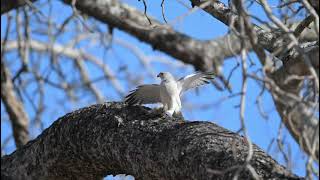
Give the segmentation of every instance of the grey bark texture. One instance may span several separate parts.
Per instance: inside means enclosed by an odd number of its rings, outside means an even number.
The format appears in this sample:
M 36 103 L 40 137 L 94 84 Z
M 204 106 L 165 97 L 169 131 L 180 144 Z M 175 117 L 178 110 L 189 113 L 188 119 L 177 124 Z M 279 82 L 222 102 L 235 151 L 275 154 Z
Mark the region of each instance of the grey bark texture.
M 270 87 L 270 91 L 276 106 L 278 112 L 283 122 L 289 131 L 292 136 L 300 146 L 307 154 L 311 156 L 318 162 L 319 160 L 319 120 L 313 115 L 314 111 L 308 106 L 303 102 L 298 103 L 292 99 L 277 93 L 275 89 L 271 88 Z M 288 83 L 286 80 L 291 75 L 304 75 L 307 71 L 306 65 L 301 61 L 302 58 L 296 54 L 294 54 L 288 58 L 291 60 L 284 66 L 270 75 L 270 76 L 279 87 L 289 94 L 289 93 L 298 96 L 301 91 L 303 80 L 293 80 Z M 306 54 L 310 57 L 312 65 L 317 68 L 317 72 L 319 75 L 319 46 L 315 45 L 310 47 L 308 51 L 306 49 Z
M 150 25 L 145 15 L 141 12 L 127 5 L 121 3 L 115 0 L 107 0 L 103 1 L 99 0 L 77 0 L 75 5 L 77 9 L 83 13 L 87 14 L 96 19 L 111 26 L 124 31 L 144 42 L 149 43 L 155 50 L 159 50 L 168 54 L 173 57 L 178 59 L 185 63 L 193 65 L 198 70 L 207 71 L 220 64 L 223 59 L 234 56 L 234 51 L 238 51 L 240 48 L 240 43 L 235 39 L 239 39 L 234 35 L 232 35 L 214 40 L 210 41 L 201 41 L 184 34 L 176 31 L 168 25 L 163 24 L 156 20 L 150 17 L 152 25 Z M 69 5 L 73 2 L 70 0 L 65 0 L 63 1 Z M 235 43 L 230 43 L 230 47 L 224 45 L 231 41 Z
M 153 25 L 150 25 L 144 14 L 130 7 L 113 0 L 76 0 L 76 6 L 78 10 L 102 22 L 124 31 L 151 45 L 156 49 L 166 53 L 186 63 L 192 64 L 196 69 L 207 70 L 213 67 L 219 66 L 220 61 L 239 52 L 240 48 L 240 42 L 234 35 L 226 36 L 222 38 L 210 41 L 200 41 L 178 32 L 171 28 L 151 18 Z M 309 109 L 303 105 L 295 106 L 296 102 L 278 94 L 271 89 L 272 94 L 278 111 L 284 123 L 296 141 L 309 155 L 314 156 L 318 161 L 319 137 L 318 133 L 319 129 L 318 121 L 314 118 L 310 118 L 310 112 L 305 111 Z M 286 56 L 280 56 L 285 65 L 270 76 L 280 88 L 295 95 L 299 95 L 302 81 L 286 84 L 283 80 L 292 75 L 308 75 L 309 71 L 303 62 L 303 58 L 292 55 Z M 271 32 L 267 29 L 263 27 L 254 26 L 254 29 L 258 36 L 259 42 L 265 50 L 272 52 L 276 49 L 286 47 L 288 40 L 283 38 L 283 33 L 276 31 Z M 206 12 L 227 25 L 229 25 L 230 16 L 236 20 L 238 15 L 232 11 L 229 7 L 218 1 L 211 1 L 211 5 L 204 8 Z M 313 67 L 319 68 L 319 49 L 318 40 L 311 39 L 317 43 L 312 46 L 313 50 L 311 51 L 304 49 L 306 55 L 309 56 Z M 4 12 L 3 7 L 9 7 L 14 8 L 18 7 L 19 3 L 15 6 L 10 6 L 14 1 L 1 1 L 1 13 L 7 12 L 10 8 Z M 319 1 L 313 0 L 308 0 L 315 9 L 319 9 Z M 196 7 L 207 1 L 194 0 L 190 0 Z M 310 145 L 306 144 L 315 144 L 315 148 L 314 152 L 310 152 Z M 65 0 L 64 2 L 71 4 L 71 0 Z M 225 45 L 230 43 L 232 47 Z
M 317 161 L 319 161 L 319 154 L 318 156 L 319 148 L 319 125 L 316 119 L 312 115 L 312 111 L 302 104 L 302 103 L 295 107 L 296 102 L 292 104 L 292 100 L 284 97 L 280 96 L 271 89 L 270 91 L 272 95 L 279 114 L 287 128 L 296 141 L 308 155 L 312 156 Z M 283 52 L 277 55 L 285 65 L 270 76 L 277 84 L 280 88 L 299 97 L 301 91 L 303 80 L 296 81 L 293 83 L 288 84 L 284 83 L 284 79 L 286 79 L 292 75 L 297 75 L 302 76 L 311 74 L 301 54 L 297 53 L 294 48 L 289 51 L 284 51 L 290 41 L 286 36 L 283 36 L 283 32 L 279 31 L 271 32 L 267 29 L 254 25 L 253 29 L 257 36 L 259 44 L 266 50 L 272 53 L 276 50 L 282 49 Z M 222 2 L 218 1 L 212 1 L 209 5 L 202 9 L 225 24 L 229 26 L 230 22 L 230 18 L 234 20 L 235 27 L 237 27 L 237 23 L 238 15 Z M 312 67 L 316 70 L 318 78 L 319 76 L 319 63 L 318 59 L 319 55 L 319 46 L 318 41 L 314 41 L 301 44 L 301 48 L 305 56 L 306 56 L 310 59 Z M 209 1 L 210 0 L 199 1 L 201 0 L 190 0 L 194 6 L 198 6 Z
M 245 138 L 218 126 L 213 123 L 196 121 L 192 122 L 185 121 L 175 118 L 163 117 L 161 112 L 140 106 L 128 106 L 123 103 L 110 103 L 93 105 L 67 114 L 56 121 L 39 136 L 14 152 L 1 158 L 1 177 L 5 179 L 97 179 L 110 174 L 131 174 L 137 179 L 231 179 L 235 173 L 240 168 L 240 179 L 252 179 L 250 172 L 246 169 L 244 164 L 248 151 L 247 142 Z M 300 179 L 288 171 L 254 144 L 253 149 L 253 156 L 250 163 L 262 179 Z

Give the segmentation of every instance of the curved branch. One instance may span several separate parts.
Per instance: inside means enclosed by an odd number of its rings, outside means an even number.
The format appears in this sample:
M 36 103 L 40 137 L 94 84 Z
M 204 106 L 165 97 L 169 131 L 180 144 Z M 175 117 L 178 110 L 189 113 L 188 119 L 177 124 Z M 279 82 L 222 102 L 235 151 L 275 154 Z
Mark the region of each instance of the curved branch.
M 290 133 L 296 141 L 306 153 L 312 157 L 316 162 L 319 162 L 319 120 L 314 115 L 316 108 L 312 106 L 305 104 L 302 99 L 298 102 L 290 98 L 283 96 L 279 95 L 273 88 L 270 88 L 270 91 L 282 121 L 286 126 Z M 287 64 L 271 74 L 266 74 L 273 79 L 278 87 L 284 90 L 289 94 L 293 94 L 298 97 L 299 97 L 304 80 L 294 79 L 288 82 L 287 82 L 291 75 L 295 75 L 302 76 L 307 74 L 310 72 L 305 72 L 305 64 L 300 60 L 301 58 L 298 53 L 293 51 L 294 53 L 287 57 L 290 61 Z M 312 45 L 304 47 L 306 55 L 310 57 L 312 65 L 317 68 L 317 73 L 319 76 L 319 45 L 314 43 L 308 43 Z
M 285 84 L 285 79 L 292 75 L 309 75 L 311 66 L 315 69 L 319 69 L 319 63 L 318 59 L 319 55 L 319 48 L 318 41 L 302 43 L 300 47 L 303 54 L 293 48 L 288 51 L 284 51 L 287 47 L 289 40 L 284 36 L 279 37 L 280 33 L 272 32 L 265 28 L 253 24 L 253 28 L 262 47 L 271 53 L 275 51 L 281 49 L 280 53 L 276 53 L 278 57 L 280 57 L 282 61 L 285 65 L 271 76 L 270 76 L 277 84 L 280 88 L 285 90 L 298 96 L 301 89 L 302 80 L 296 82 L 289 85 Z M 312 111 L 302 104 L 297 104 L 299 105 L 293 109 L 288 99 L 284 100 L 278 97 L 271 89 L 275 104 L 284 124 L 285 124 L 291 134 L 306 153 L 314 158 L 318 162 L 319 158 L 318 154 L 319 150 L 319 136 L 318 134 L 319 126 L 316 121 L 312 116 Z M 228 26 L 230 26 L 232 19 L 236 28 L 237 28 L 239 19 L 238 15 L 222 2 L 218 1 L 210 1 L 209 5 L 203 8 L 204 11 L 216 18 Z M 192 4 L 198 6 L 209 1 L 209 0 L 202 1 L 198 0 L 190 0 Z M 306 57 L 310 58 L 310 69 L 305 62 Z M 316 144 L 315 148 L 310 148 L 312 145 L 307 146 L 306 144 Z M 314 77 L 317 78 L 319 74 L 319 70 L 317 70 Z M 314 151 L 310 149 L 315 149 Z
M 241 170 L 240 179 L 252 179 L 250 173 L 246 168 L 245 159 L 248 151 L 247 142 L 245 138 L 209 122 L 188 122 L 177 119 L 163 118 L 159 112 L 140 106 L 128 106 L 122 103 L 107 103 L 105 104 L 98 104 L 75 111 L 60 118 L 34 140 L 11 154 L 1 158 L 1 176 L 16 179 L 27 179 L 31 177 L 36 177 L 40 179 L 89 179 L 100 178 L 110 174 L 130 174 L 139 179 L 230 179 L 236 171 Z M 253 149 L 253 156 L 250 164 L 262 179 L 299 179 L 285 169 L 254 144 Z
M 197 40 L 184 34 L 178 32 L 171 28 L 170 26 L 162 24 L 153 18 L 149 17 L 152 22 L 151 26 L 143 13 L 131 7 L 114 0 L 98 1 L 100 0 L 76 0 L 76 8 L 82 12 L 87 14 L 102 22 L 124 31 L 134 36 L 140 40 L 148 43 L 155 49 L 166 53 L 173 57 L 178 59 L 185 63 L 193 65 L 196 69 L 206 71 L 211 70 L 216 65 L 220 65 L 220 61 L 228 57 L 234 56 L 234 51 L 239 51 L 240 47 L 240 43 L 236 40 L 236 36 L 234 35 L 211 41 L 205 41 Z M 64 3 L 71 4 L 71 0 L 64 0 Z M 227 42 L 229 46 L 226 46 Z

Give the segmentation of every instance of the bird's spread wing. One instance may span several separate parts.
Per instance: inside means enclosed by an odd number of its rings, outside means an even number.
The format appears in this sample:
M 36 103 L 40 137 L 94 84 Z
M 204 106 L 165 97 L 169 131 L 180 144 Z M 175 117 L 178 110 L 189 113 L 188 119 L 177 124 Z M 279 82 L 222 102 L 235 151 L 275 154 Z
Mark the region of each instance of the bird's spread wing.
M 214 74 L 211 72 L 201 73 L 203 72 L 199 72 L 197 73 L 191 74 L 179 79 L 178 82 L 178 84 L 181 90 L 180 89 L 180 94 L 188 90 L 189 89 L 193 88 L 206 84 L 210 83 L 210 80 L 213 79 L 214 79 Z
M 139 86 L 134 90 L 130 91 L 130 95 L 129 93 L 125 98 L 125 102 L 131 105 L 136 104 L 152 104 L 160 102 L 160 85 L 156 84 L 149 84 L 147 85 L 143 85 Z

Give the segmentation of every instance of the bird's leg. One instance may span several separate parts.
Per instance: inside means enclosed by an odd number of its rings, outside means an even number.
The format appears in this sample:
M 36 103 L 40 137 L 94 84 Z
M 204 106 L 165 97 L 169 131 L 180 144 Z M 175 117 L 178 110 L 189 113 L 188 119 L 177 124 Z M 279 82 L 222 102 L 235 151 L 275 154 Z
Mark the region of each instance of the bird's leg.
M 175 113 L 174 111 L 173 117 L 178 118 L 184 121 L 184 119 L 183 115 L 181 111 L 176 111 Z
M 165 116 L 167 116 L 172 117 L 174 110 L 173 109 L 169 110 L 168 109 L 168 105 L 167 104 L 163 104 L 163 112 Z
M 174 109 L 169 109 L 171 110 L 168 110 L 165 112 L 167 116 L 172 117 L 174 112 Z
M 168 117 L 172 117 L 172 113 L 171 116 L 169 112 L 168 114 L 168 105 L 167 104 L 163 104 L 163 108 L 162 109 L 163 115 L 165 118 Z
M 163 107 L 164 112 L 167 111 L 168 107 L 167 104 L 164 104 Z
M 168 109 L 168 105 L 167 104 L 163 104 L 162 112 L 165 114 Z

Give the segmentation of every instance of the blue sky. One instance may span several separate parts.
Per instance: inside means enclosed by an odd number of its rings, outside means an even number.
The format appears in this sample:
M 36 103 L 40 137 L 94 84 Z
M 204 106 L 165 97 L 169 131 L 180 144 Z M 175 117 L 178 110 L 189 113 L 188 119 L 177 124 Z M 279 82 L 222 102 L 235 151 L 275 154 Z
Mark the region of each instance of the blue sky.
M 212 85 L 208 85 L 199 89 L 199 93 L 193 90 L 189 92 L 184 96 L 183 101 L 184 106 L 183 111 L 185 119 L 210 121 L 232 131 L 236 131 L 240 129 L 239 107 L 240 97 L 230 98 L 218 103 L 221 99 L 230 95 L 228 91 L 218 91 Z M 271 141 L 277 137 L 280 123 L 280 119 L 269 93 L 265 91 L 262 97 L 262 101 L 263 107 L 269 118 L 266 120 L 260 115 L 255 101 L 261 89 L 257 82 L 249 80 L 248 87 L 245 118 L 246 125 L 248 130 L 250 139 L 262 149 L 267 151 Z M 159 80 L 149 76 L 144 70 L 136 56 L 129 50 L 117 44 L 113 44 L 111 50 L 105 52 L 103 47 L 94 45 L 90 46 L 84 43 L 79 46 L 83 45 L 88 52 L 102 59 L 116 72 L 121 65 L 128 65 L 129 71 L 134 72 L 138 76 L 143 77 L 142 83 L 158 83 Z M 190 36 L 200 40 L 210 40 L 226 34 L 228 30 L 225 25 L 206 13 L 198 10 L 173 25 L 175 29 Z M 45 102 L 48 108 L 44 114 L 42 120 L 45 127 L 49 127 L 54 120 L 70 111 L 95 103 L 93 98 L 85 97 L 77 104 L 66 104 L 65 109 L 57 104 L 57 99 L 64 100 L 65 98 L 62 93 L 51 87 L 46 87 L 47 96 Z M 290 158 L 293 162 L 292 171 L 297 174 L 303 176 L 305 175 L 305 164 L 306 158 L 285 128 L 284 128 L 281 135 L 286 145 L 285 151 L 290 151 Z M 141 50 L 147 55 L 153 55 L 162 56 L 172 61 L 176 60 L 159 51 L 154 51 L 150 46 L 119 30 L 115 30 L 114 37 L 130 43 Z M 182 5 L 176 0 L 167 0 L 165 3 L 165 15 L 168 22 L 172 22 L 179 16 L 186 14 L 188 9 Z M 156 73 L 162 71 L 169 71 L 178 77 L 186 75 L 194 71 L 191 66 L 182 69 L 176 68 L 169 68 L 168 66 L 158 62 L 153 62 L 151 65 Z M 121 101 L 121 98 L 110 85 L 110 83 L 105 81 L 100 81 L 94 84 L 100 89 L 107 101 Z M 70 8 L 60 2 L 56 1 L 51 12 L 55 14 L 54 21 L 60 23 L 72 13 Z M 1 142 L 3 145 L 4 139 L 12 134 L 10 125 L 7 116 L 3 116 L 4 112 L 3 104 L 1 104 Z M 148 15 L 154 17 L 163 22 L 160 5 L 162 0 L 152 1 L 147 1 L 148 5 Z M 231 82 L 233 89 L 233 93 L 240 92 L 242 79 L 240 67 L 238 68 L 232 77 Z M 284 160 L 275 143 L 269 149 L 268 154 L 284 165 Z M 236 64 L 236 58 L 232 58 L 225 61 L 223 68 L 224 74 L 227 76 L 231 70 Z M 124 0 L 122 1 L 143 11 L 143 3 L 135 0 Z M 252 5 L 251 12 L 265 20 L 267 20 L 261 8 Z M 101 73 L 92 65 L 88 65 L 92 80 L 96 77 L 100 77 Z M 62 44 L 71 38 L 72 33 L 67 33 L 60 38 L 56 41 Z M 250 69 L 251 72 L 260 68 L 260 64 L 254 54 L 250 54 L 256 65 Z M 66 58 L 61 58 L 65 67 L 72 73 L 72 64 Z M 12 138 L 5 150 L 6 154 L 12 152 L 15 148 Z M 1 38 L 6 27 L 6 16 L 1 16 Z M 209 104 L 207 108 L 203 109 L 195 108 L 187 108 L 188 104 L 201 105 Z M 121 83 L 127 92 L 135 86 L 126 83 L 126 81 L 121 80 Z M 33 139 L 42 131 L 37 127 L 31 127 Z M 27 102 L 25 107 L 30 116 L 35 116 L 30 104 Z M 17 55 L 11 52 L 6 59 L 16 59 Z M 49 12 L 48 7 L 44 7 L 40 10 L 45 13 Z M 44 37 L 34 37 L 45 42 L 48 40 Z M 9 67 L 13 70 L 20 66 L 13 64 Z M 35 85 L 30 85 L 29 91 L 35 88 Z M 123 75 L 119 74 L 119 79 L 125 79 Z M 190 6 L 187 0 L 181 1 Z M 48 55 L 43 55 L 42 58 L 48 59 Z M 47 63 L 43 63 L 43 71 Z M 105 28 L 102 24 L 100 28 Z M 53 79 L 58 77 L 52 76 Z

